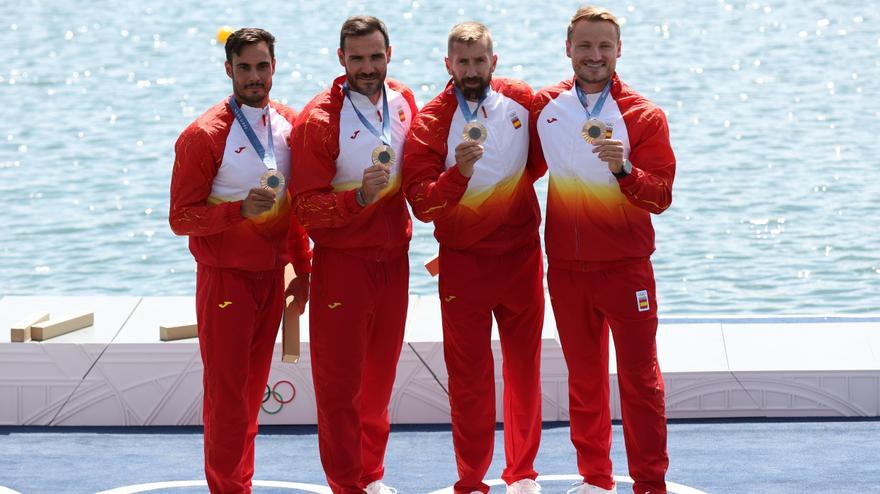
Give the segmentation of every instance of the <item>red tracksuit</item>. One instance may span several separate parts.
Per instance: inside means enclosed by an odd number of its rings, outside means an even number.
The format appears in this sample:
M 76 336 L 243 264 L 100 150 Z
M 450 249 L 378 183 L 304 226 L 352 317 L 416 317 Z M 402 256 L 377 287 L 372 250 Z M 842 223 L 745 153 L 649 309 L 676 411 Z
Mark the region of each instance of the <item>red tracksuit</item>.
M 528 158 L 529 139 L 528 120 L 532 90 L 522 81 L 495 78 L 476 118 L 489 130 L 483 157 L 475 164 L 473 177 L 463 177 L 455 160 L 455 147 L 462 142 L 462 132 L 466 122 L 460 111 L 452 83 L 422 109 L 414 122 L 405 146 L 404 189 L 417 219 L 435 224 L 435 236 L 440 244 L 439 292 L 443 322 L 444 354 L 448 372 L 453 434 L 459 477 L 454 492 L 490 491 L 483 479 L 493 458 L 495 420 L 495 385 L 491 338 L 493 313 L 498 323 L 503 359 L 505 443 L 506 465 L 502 478 L 509 484 L 525 478 L 536 479 L 533 463 L 538 450 L 541 426 L 540 353 L 544 307 L 543 286 L 543 262 L 538 231 L 541 215 L 532 183 L 542 174 Z
M 668 466 L 663 383 L 656 355 L 657 304 L 650 256 L 655 249 L 650 213 L 659 214 L 670 206 L 675 166 L 666 119 L 662 110 L 624 84 L 614 75 L 610 94 L 598 118 L 612 128 L 612 138 L 622 141 L 633 172 L 617 180 L 579 134 L 587 117 L 570 80 L 540 91 L 534 98 L 531 113 L 534 159 L 546 161 L 550 174 L 545 241 L 549 261 L 548 284 L 560 338 L 569 371 L 571 436 L 578 453 L 578 467 L 586 482 L 609 490 L 613 484 L 610 457 L 611 431 L 608 380 L 608 326 L 615 342 L 624 432 L 629 469 L 636 493 L 666 493 L 664 476 Z
M 283 269 L 291 256 L 297 274 L 308 274 L 310 253 L 308 239 L 303 228 L 290 218 L 290 198 L 285 192 L 273 209 L 257 217 L 246 219 L 241 216 L 240 207 L 250 188 L 259 186 L 259 178 L 266 170 L 225 101 L 214 106 L 185 129 L 175 145 L 176 157 L 171 181 L 169 222 L 174 233 L 189 236 L 189 247 L 198 264 L 196 299 L 200 351 L 203 362 L 205 469 L 210 491 L 220 493 L 250 493 L 254 467 L 254 441 L 257 431 L 257 420 L 269 372 L 273 348 L 281 317 L 284 290 Z M 284 106 L 273 102 L 263 109 L 241 106 L 244 113 L 264 147 L 268 147 L 268 121 L 270 117 L 275 149 L 278 169 L 289 178 L 288 138 L 296 113 Z
M 388 407 L 404 333 L 408 299 L 408 249 L 412 226 L 400 186 L 400 159 L 392 168 L 391 182 L 377 202 L 361 208 L 354 195 L 361 183 L 364 169 L 371 165 L 371 151 L 380 144 L 355 115 L 353 101 L 376 129 L 381 129 L 382 99 L 375 105 L 364 96 L 352 91 L 350 100 L 341 90 L 345 77 L 339 77 L 329 89 L 316 96 L 301 113 L 293 129 L 291 190 L 295 213 L 315 243 L 310 310 L 310 348 L 317 405 L 320 455 L 329 485 L 334 493 L 361 493 L 367 484 L 383 478 L 385 449 L 389 432 Z M 390 79 L 385 85 L 389 108 L 391 145 L 400 158 L 404 139 L 416 110 L 411 90 Z

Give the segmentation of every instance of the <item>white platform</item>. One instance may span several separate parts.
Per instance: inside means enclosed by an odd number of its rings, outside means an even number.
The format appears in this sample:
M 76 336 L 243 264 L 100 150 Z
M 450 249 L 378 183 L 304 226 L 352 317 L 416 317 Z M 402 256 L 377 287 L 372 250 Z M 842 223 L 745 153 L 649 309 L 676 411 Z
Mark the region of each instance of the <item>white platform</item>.
M 196 322 L 193 297 L 6 297 L 0 301 L 0 425 L 191 425 L 201 423 L 201 362 L 196 339 L 161 343 L 158 326 Z M 670 418 L 845 416 L 850 417 L 880 417 L 880 317 L 838 317 L 766 318 L 662 318 L 658 335 L 659 356 L 667 391 L 667 413 Z M 411 296 L 406 334 L 390 408 L 393 423 L 447 423 L 450 419 L 441 338 L 439 300 L 434 296 Z M 280 334 L 269 384 L 288 381 L 296 387 L 296 397 L 276 414 L 262 413 L 261 424 L 314 424 L 316 415 L 308 348 L 308 325 L 305 316 L 302 320 L 302 356 L 298 364 L 280 363 Z M 545 421 L 568 420 L 567 371 L 557 339 L 552 312 L 547 303 L 542 352 L 543 416 Z M 40 343 L 10 343 L 9 327 L 39 309 L 57 316 L 84 310 L 95 312 L 95 326 Z M 613 354 L 610 361 L 613 419 L 621 418 Z M 496 361 L 496 394 L 501 394 L 501 359 L 497 331 L 492 332 Z M 278 409 L 271 398 L 266 409 Z M 498 420 L 502 417 L 499 398 Z

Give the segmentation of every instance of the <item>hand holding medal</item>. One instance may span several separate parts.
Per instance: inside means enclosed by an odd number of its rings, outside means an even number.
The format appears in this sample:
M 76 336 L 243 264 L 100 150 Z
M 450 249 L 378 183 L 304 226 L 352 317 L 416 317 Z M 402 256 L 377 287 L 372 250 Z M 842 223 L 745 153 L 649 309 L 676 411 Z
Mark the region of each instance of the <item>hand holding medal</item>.
M 455 147 L 455 161 L 458 165 L 459 171 L 463 176 L 468 177 L 473 176 L 474 166 L 477 161 L 483 157 L 484 149 L 479 141 L 465 140 Z
M 607 163 L 609 171 L 613 174 L 620 173 L 623 168 L 625 159 L 624 156 L 624 146 L 622 141 L 618 140 L 614 140 L 603 137 L 592 142 L 594 146 L 592 152 L 598 155 L 598 159 Z
M 379 199 L 381 191 L 387 187 L 390 181 L 390 168 L 382 164 L 374 164 L 364 170 L 362 182 L 361 186 L 357 193 L 359 197 L 356 196 L 359 203 L 363 206 L 374 203 Z
M 242 217 L 247 218 L 258 216 L 272 209 L 275 203 L 276 195 L 273 191 L 265 188 L 251 188 L 247 196 L 242 202 L 240 208 L 240 213 Z

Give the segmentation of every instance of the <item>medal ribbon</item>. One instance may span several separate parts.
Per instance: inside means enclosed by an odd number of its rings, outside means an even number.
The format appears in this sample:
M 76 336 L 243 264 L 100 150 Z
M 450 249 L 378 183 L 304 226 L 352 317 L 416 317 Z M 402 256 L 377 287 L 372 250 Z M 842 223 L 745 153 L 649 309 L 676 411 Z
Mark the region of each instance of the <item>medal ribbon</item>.
M 391 146 L 391 138 L 389 112 L 389 108 L 386 91 L 383 83 L 382 94 L 383 109 L 382 114 L 382 129 L 381 133 L 367 120 L 350 97 L 350 90 L 347 82 L 343 84 L 343 91 L 351 103 L 358 118 L 367 130 L 387 146 Z
M 581 89 L 577 83 L 576 78 L 574 82 L 577 95 L 585 111 L 588 120 L 595 117 L 598 117 L 610 92 L 611 85 L 611 81 L 608 82 L 603 89 L 593 108 L 592 112 L 589 110 L 587 96 Z
M 470 108 L 462 93 L 457 86 L 453 86 L 454 88 L 459 107 L 466 122 L 469 123 L 477 119 L 477 114 L 482 104 L 489 95 L 489 89 L 488 86 L 478 101 L 477 106 L 472 113 Z
M 269 150 L 268 155 L 256 135 L 252 127 L 234 98 L 234 96 L 230 96 L 229 103 L 235 117 L 250 142 L 266 167 L 271 170 L 276 168 L 274 141 L 271 124 L 271 116 L 267 110 L 265 115 L 268 128 L 268 144 Z

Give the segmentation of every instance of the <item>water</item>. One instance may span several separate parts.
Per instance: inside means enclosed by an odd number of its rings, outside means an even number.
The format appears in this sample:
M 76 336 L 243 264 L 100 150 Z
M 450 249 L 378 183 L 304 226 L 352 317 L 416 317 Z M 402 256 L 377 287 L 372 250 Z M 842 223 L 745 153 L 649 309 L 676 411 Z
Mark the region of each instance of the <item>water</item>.
M 94 294 L 169 295 L 194 293 L 194 265 L 184 238 L 174 237 L 167 226 L 168 190 L 175 138 L 190 121 L 230 92 L 222 46 L 212 42 L 219 26 L 259 25 L 276 34 L 277 69 L 272 96 L 298 109 L 341 72 L 335 55 L 340 24 L 348 14 L 373 13 L 388 23 L 393 49 L 390 75 L 412 86 L 421 105 L 435 95 L 448 80 L 443 63 L 447 31 L 455 22 L 476 19 L 493 29 L 499 61 L 498 74 L 526 79 L 535 89 L 571 76 L 564 48 L 565 27 L 578 2 L 384 2 L 301 1 L 236 3 L 70 1 L 0 1 L 11 15 L 0 26 L 0 42 L 7 54 L 0 76 L 3 117 L 0 122 L 0 294 Z M 857 1 L 693 2 L 605 2 L 624 19 L 620 77 L 667 110 L 678 164 L 672 208 L 654 220 L 658 241 L 654 257 L 661 311 L 665 314 L 860 314 L 880 312 L 880 158 L 880 84 L 880 29 L 876 9 Z M 426 275 L 420 263 L 437 250 L 429 226 L 416 222 L 411 253 L 413 294 L 436 293 L 436 281 Z M 546 196 L 546 178 L 538 183 L 540 201 Z

